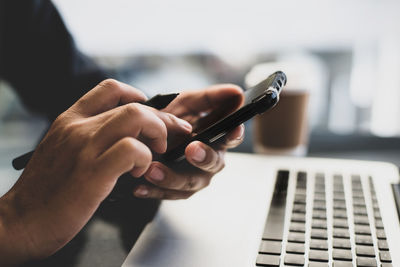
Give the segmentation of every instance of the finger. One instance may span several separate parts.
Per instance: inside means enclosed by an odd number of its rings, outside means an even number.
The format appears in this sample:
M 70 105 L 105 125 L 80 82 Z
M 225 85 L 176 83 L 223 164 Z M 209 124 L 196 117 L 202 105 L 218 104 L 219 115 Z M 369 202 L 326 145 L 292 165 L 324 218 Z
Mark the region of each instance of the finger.
M 209 185 L 212 175 L 212 174 L 205 172 L 201 171 L 186 173 L 179 173 L 175 172 L 171 169 L 164 165 L 159 162 L 153 162 L 147 171 L 144 176 L 148 181 L 161 188 L 165 189 L 169 189 L 181 191 L 197 191 Z
M 244 99 L 243 92 L 241 88 L 235 85 L 229 84 L 222 84 L 218 85 L 215 85 L 202 90 L 182 92 L 173 102 L 169 104 L 165 110 L 166 111 L 174 114 L 181 118 L 188 115 L 197 115 L 203 112 L 206 112 L 210 110 L 217 109 L 221 112 L 229 113 L 238 108 L 243 103 Z
M 168 132 L 168 134 L 180 133 L 181 134 L 190 134 L 192 131 L 192 125 L 188 122 L 182 119 L 181 119 L 170 113 L 163 112 L 156 109 L 150 107 L 144 106 L 146 108 L 150 110 L 154 113 L 163 121 L 167 128 Z
M 117 108 L 112 111 L 112 115 L 106 121 L 102 123 L 93 136 L 92 141 L 96 146 L 100 153 L 118 140 L 127 137 L 137 138 L 142 135 L 146 140 L 146 144 L 152 149 L 158 153 L 162 153 L 165 152 L 167 145 L 167 128 L 163 121 L 154 113 L 140 104 L 136 103 L 132 103 Z M 100 116 L 99 119 L 102 121 L 104 116 Z
M 196 167 L 206 172 L 215 173 L 223 169 L 225 165 L 224 158 L 224 150 L 215 150 L 201 142 L 197 141 L 194 141 L 187 146 L 185 150 L 185 154 L 187 161 Z
M 139 186 L 133 190 L 133 194 L 137 197 L 142 198 L 163 199 L 168 200 L 187 199 L 195 193 L 194 191 L 181 191 L 166 189 L 159 188 L 155 186 L 147 185 L 141 185 Z
M 167 145 L 167 133 L 174 133 L 189 134 L 192 128 L 189 123 L 170 114 L 158 111 L 152 108 L 136 103 L 132 103 L 114 109 L 114 110 L 98 115 L 99 125 L 100 125 L 93 137 L 93 142 L 97 145 L 100 152 L 118 140 L 126 136 L 130 136 L 136 138 L 140 137 L 140 139 L 152 148 L 155 152 L 160 153 L 165 152 Z
M 76 102 L 71 108 L 71 109 L 84 116 L 91 116 L 96 115 L 116 107 L 121 104 L 125 104 L 133 102 L 142 102 L 146 100 L 146 96 L 140 91 L 126 84 L 117 81 L 112 79 L 107 79 L 100 83 L 93 89 L 87 93 Z
M 148 147 L 136 139 L 129 137 L 125 137 L 117 142 L 98 157 L 95 171 L 97 176 L 96 182 L 100 183 L 102 181 L 97 181 L 99 179 L 115 180 L 124 173 L 130 171 L 132 175 L 137 177 L 143 175 L 150 165 L 152 160 L 152 154 Z
M 218 147 L 218 149 L 227 149 L 236 147 L 242 143 L 244 139 L 244 135 L 245 129 L 243 124 L 242 124 L 231 131 L 225 136 L 224 141 Z

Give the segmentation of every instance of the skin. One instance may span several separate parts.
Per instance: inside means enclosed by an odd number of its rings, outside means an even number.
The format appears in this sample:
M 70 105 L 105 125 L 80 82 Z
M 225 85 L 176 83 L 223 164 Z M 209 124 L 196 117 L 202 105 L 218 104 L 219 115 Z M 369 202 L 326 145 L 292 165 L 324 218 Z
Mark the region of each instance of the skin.
M 165 199 L 184 199 L 208 185 L 213 175 L 224 167 L 224 151 L 239 144 L 243 138 L 243 125 L 232 131 L 226 138 L 226 142 L 215 150 L 199 142 L 194 142 L 188 145 L 185 152 L 187 159 L 195 168 L 189 171 L 173 170 L 159 162 L 153 161 L 152 152 L 163 154 L 166 150 L 171 136 L 184 136 L 201 127 L 204 122 L 214 120 L 236 109 L 242 104 L 243 98 L 240 88 L 232 85 L 218 85 L 202 90 L 183 93 L 164 110 L 160 111 L 137 103 L 147 99 L 139 90 L 114 80 L 105 80 L 85 95 L 66 111 L 57 118 L 35 152 L 18 181 L 7 194 L 0 198 L 0 266 L 15 266 L 30 260 L 45 258 L 53 254 L 67 243 L 80 231 L 113 188 L 119 176 L 127 172 L 136 177 L 145 176 L 153 185 L 135 187 L 133 194 L 139 197 Z M 210 115 L 203 116 L 204 112 Z

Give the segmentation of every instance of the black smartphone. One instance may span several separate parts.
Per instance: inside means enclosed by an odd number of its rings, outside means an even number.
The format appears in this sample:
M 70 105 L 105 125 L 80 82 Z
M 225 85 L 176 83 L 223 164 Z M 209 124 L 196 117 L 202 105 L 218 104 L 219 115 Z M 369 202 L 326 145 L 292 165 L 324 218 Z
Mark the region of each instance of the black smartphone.
M 277 71 L 261 82 L 245 91 L 244 95 L 245 97 L 244 104 L 241 108 L 211 125 L 188 140 L 169 151 L 162 156 L 162 161 L 169 166 L 179 166 L 181 163 L 186 161 L 184 152 L 187 145 L 191 142 L 198 140 L 208 145 L 212 146 L 222 140 L 225 135 L 236 127 L 258 114 L 260 114 L 274 107 L 279 102 L 279 95 L 283 87 L 286 83 L 286 75 L 281 71 Z

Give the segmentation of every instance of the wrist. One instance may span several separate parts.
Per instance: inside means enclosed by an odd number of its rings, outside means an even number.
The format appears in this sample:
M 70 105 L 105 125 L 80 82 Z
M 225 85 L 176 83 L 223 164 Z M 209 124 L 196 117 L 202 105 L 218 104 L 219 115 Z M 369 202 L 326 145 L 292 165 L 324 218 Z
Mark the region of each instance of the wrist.
M 7 194 L 0 198 L 0 266 L 15 266 L 23 263 L 31 259 L 29 251 L 29 238 L 26 234 L 26 230 L 23 229 L 22 216 L 16 208 L 13 199 L 13 192 L 9 191 Z

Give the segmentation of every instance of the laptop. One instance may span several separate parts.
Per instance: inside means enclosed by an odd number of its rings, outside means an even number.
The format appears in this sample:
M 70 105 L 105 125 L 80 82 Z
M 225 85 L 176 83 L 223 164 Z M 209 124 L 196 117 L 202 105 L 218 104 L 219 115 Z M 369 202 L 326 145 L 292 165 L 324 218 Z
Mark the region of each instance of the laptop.
M 227 153 L 227 167 L 215 176 L 210 186 L 194 195 L 190 199 L 181 201 L 163 201 L 155 218 L 144 230 L 123 264 L 124 267 L 172 267 L 188 266 L 192 267 L 277 266 L 383 266 L 400 266 L 400 227 L 394 191 L 392 185 L 399 183 L 398 168 L 390 163 L 331 159 L 275 157 L 235 153 Z

